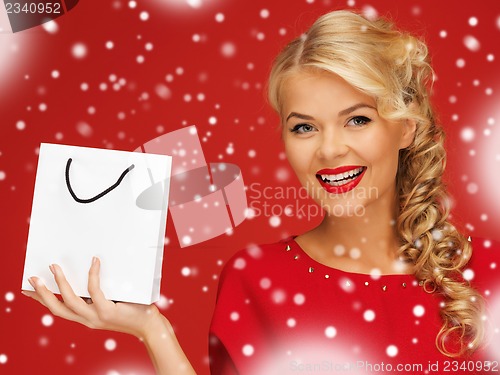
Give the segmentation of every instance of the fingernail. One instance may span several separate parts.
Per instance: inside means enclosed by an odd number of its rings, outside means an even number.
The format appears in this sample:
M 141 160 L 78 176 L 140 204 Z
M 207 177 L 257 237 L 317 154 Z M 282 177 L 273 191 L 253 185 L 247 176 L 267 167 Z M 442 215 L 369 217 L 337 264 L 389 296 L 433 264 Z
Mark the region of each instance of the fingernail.
M 33 288 L 35 288 L 35 283 L 33 279 L 34 278 L 29 277 L 31 278 L 28 278 L 28 281 Z
M 21 295 L 22 294 L 26 296 L 31 298 L 31 296 L 27 293 L 23 291 L 21 291 Z
M 92 264 L 95 264 L 97 262 L 98 258 L 94 256 L 92 259 Z
M 55 268 L 53 264 L 51 264 L 50 266 L 49 264 L 49 268 L 51 272 L 51 273 L 55 275 L 56 273 Z

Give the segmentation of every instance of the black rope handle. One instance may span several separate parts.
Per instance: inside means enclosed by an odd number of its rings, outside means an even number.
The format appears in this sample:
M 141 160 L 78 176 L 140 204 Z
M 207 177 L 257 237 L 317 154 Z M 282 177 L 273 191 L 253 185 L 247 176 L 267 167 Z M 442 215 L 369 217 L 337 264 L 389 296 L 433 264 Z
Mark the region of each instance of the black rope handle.
M 82 199 L 77 197 L 72 188 L 70 182 L 69 176 L 70 166 L 72 162 L 72 158 L 69 158 L 66 165 L 66 171 L 65 175 L 66 179 L 66 184 L 69 191 L 74 200 L 79 203 L 90 203 L 95 201 L 107 194 L 119 186 L 119 185 L 128 172 L 129 172 L 136 166 L 133 164 L 129 167 L 121 174 L 116 183 L 111 186 L 102 192 L 92 198 L 86 199 Z

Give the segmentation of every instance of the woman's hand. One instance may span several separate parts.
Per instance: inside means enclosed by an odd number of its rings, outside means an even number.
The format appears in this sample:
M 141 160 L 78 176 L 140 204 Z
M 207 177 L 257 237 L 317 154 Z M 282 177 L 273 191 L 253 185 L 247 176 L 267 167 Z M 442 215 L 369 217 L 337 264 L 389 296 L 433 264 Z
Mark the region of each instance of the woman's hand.
M 77 322 L 91 328 L 108 330 L 127 333 L 142 339 L 164 318 L 159 312 L 155 305 L 145 305 L 129 303 L 116 303 L 106 299 L 100 287 L 100 262 L 98 258 L 94 257 L 89 271 L 88 288 L 91 300 L 86 300 L 76 295 L 67 281 L 61 268 L 57 265 L 51 265 L 50 269 L 60 290 L 63 301 L 59 300 L 51 291 L 47 289 L 40 279 L 32 276 L 29 280 L 35 291 L 23 291 L 24 294 L 36 300 L 49 309 L 53 315 Z
M 59 300 L 52 292 L 48 290 L 39 278 L 32 277 L 28 280 L 36 291 L 23 291 L 22 293 L 33 298 L 49 309 L 53 315 L 77 322 L 91 328 L 109 330 L 131 334 L 143 340 L 157 373 L 161 375 L 197 375 L 179 344 L 170 323 L 158 310 L 155 305 L 145 305 L 129 303 L 116 303 L 106 299 L 100 287 L 99 278 L 100 262 L 98 258 L 93 258 L 88 280 L 88 289 L 91 299 L 88 301 L 76 295 L 67 281 L 61 268 L 57 265 L 51 265 L 50 269 L 54 276 L 62 297 L 64 301 Z

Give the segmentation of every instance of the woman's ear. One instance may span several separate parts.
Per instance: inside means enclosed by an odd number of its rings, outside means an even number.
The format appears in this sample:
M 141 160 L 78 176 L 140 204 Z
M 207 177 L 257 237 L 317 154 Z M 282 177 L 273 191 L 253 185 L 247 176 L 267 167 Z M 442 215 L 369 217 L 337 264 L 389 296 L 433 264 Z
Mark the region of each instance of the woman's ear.
M 413 117 L 410 117 L 402 121 L 403 131 L 401 136 L 400 145 L 400 149 L 408 148 L 413 142 L 415 137 L 417 120 Z M 416 104 L 411 102 L 408 107 L 410 113 L 416 113 Z
M 417 121 L 413 118 L 409 118 L 404 120 L 403 120 L 402 124 L 403 128 L 403 130 L 400 141 L 400 149 L 403 149 L 409 147 L 413 142 L 415 137 L 416 127 L 416 123 Z

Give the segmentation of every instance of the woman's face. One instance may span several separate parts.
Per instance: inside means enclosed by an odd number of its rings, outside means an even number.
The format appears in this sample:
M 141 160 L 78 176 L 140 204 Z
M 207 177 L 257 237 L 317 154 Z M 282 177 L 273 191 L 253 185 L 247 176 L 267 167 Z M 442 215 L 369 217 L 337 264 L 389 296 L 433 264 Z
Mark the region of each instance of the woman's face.
M 388 121 L 379 116 L 374 98 L 355 89 L 344 80 L 335 74 L 320 71 L 302 70 L 288 77 L 284 83 L 282 92 L 283 136 L 287 157 L 298 178 L 313 199 L 331 215 L 340 216 L 364 215 L 368 207 L 393 208 L 395 201 L 395 178 L 397 170 L 399 150 L 409 146 L 413 140 L 416 122 L 410 120 L 402 121 Z

